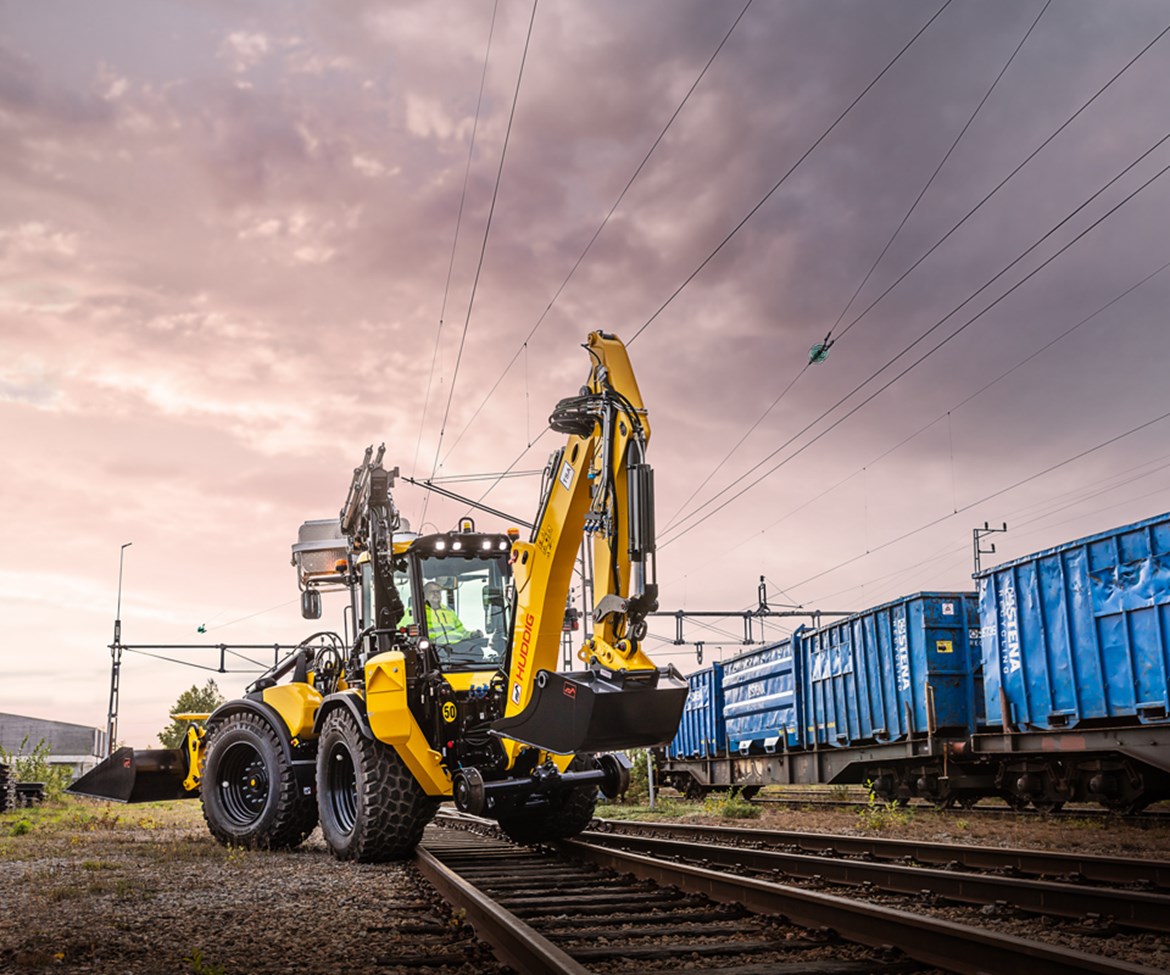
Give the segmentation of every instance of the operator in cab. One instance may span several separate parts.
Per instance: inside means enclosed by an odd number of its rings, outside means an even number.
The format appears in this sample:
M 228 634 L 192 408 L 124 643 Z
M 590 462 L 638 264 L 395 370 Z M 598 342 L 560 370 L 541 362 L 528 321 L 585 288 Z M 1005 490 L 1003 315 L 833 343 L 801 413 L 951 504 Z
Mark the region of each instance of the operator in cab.
M 487 643 L 482 630 L 469 631 L 454 610 L 442 604 L 442 588 L 439 583 L 432 580 L 425 583 L 423 589 L 426 611 L 427 632 L 431 640 L 439 649 L 441 657 L 446 664 L 457 666 L 472 666 L 493 665 L 498 662 L 498 655 L 487 648 Z

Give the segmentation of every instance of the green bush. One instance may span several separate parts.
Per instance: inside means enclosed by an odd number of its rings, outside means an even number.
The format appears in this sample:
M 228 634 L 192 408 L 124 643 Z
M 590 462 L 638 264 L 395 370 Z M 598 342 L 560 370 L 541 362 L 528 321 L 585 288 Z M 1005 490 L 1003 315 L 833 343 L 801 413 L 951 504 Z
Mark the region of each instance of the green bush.
M 0 749 L 0 761 L 10 766 L 11 773 L 15 781 L 24 783 L 37 782 L 44 783 L 46 799 L 58 799 L 72 780 L 72 771 L 69 767 L 49 764 L 51 749 L 43 738 L 31 750 L 28 750 L 29 737 L 26 735 L 15 754 Z
M 648 802 L 649 788 L 647 765 L 649 752 L 643 749 L 637 751 L 633 757 L 633 764 L 630 770 L 630 784 L 623 798 L 623 802 L 637 804 Z

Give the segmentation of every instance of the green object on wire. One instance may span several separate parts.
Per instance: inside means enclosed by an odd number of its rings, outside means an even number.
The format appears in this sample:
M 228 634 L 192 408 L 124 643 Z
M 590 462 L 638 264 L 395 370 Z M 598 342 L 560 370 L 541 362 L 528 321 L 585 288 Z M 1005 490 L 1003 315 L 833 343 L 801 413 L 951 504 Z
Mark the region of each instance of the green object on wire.
M 810 348 L 809 355 L 809 365 L 823 362 L 827 359 L 832 342 L 827 340 L 814 345 Z

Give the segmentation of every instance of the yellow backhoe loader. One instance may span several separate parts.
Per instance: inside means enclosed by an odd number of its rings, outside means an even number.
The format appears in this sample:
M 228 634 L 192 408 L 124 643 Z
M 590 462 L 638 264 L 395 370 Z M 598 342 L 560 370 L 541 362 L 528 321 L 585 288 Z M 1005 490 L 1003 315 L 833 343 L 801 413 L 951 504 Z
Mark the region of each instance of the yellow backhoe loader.
M 653 473 L 644 456 L 651 429 L 625 348 L 613 335 L 594 331 L 585 346 L 592 360 L 588 385 L 556 406 L 549 424 L 568 439 L 550 458 L 531 538 L 475 531 L 468 519 L 456 531 L 420 536 L 407 531 L 390 493 L 398 471 L 383 467 L 384 448 L 367 450 L 337 519 L 305 522 L 293 550 L 305 618 L 320 618 L 322 591 L 346 591 L 356 636 L 349 643 L 335 632 L 318 632 L 248 687 L 244 696 L 192 721 L 182 749 L 139 751 L 124 747 L 70 787 L 74 793 L 129 802 L 200 797 L 210 832 L 223 843 L 258 848 L 295 848 L 320 823 L 326 842 L 337 858 L 376 862 L 409 855 L 441 801 L 452 798 L 460 809 L 494 818 L 509 835 L 523 843 L 567 837 L 584 829 L 592 817 L 598 789 L 612 797 L 628 783 L 628 763 L 619 750 L 665 744 L 675 735 L 688 685 L 673 667 L 657 668 L 643 651 L 647 614 L 656 609 Z M 581 670 L 556 672 L 571 575 L 584 537 L 590 541 L 594 574 L 593 632 L 579 652 Z

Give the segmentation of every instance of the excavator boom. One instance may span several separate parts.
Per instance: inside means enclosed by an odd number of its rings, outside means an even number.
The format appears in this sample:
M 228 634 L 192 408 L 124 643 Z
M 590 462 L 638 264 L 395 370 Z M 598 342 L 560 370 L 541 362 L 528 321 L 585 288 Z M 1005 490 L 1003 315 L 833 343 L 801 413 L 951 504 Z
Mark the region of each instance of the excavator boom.
M 514 544 L 514 582 L 517 595 L 516 620 L 509 664 L 508 696 L 504 717 L 493 724 L 492 732 L 512 742 L 533 745 L 557 755 L 663 745 L 675 735 L 687 694 L 687 684 L 673 666 L 658 669 L 640 649 L 646 632 L 645 615 L 657 608 L 652 470 L 644 460 L 650 425 L 624 345 L 614 336 L 594 331 L 585 346 L 593 361 L 589 382 L 579 395 L 562 401 L 549 419 L 551 428 L 567 435 L 567 443 L 551 457 L 545 491 L 530 542 Z M 594 634 L 579 654 L 586 666 L 580 671 L 556 674 L 562 619 L 583 527 L 591 541 L 594 570 Z

